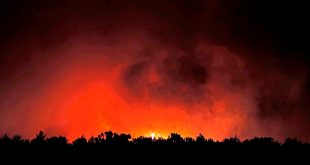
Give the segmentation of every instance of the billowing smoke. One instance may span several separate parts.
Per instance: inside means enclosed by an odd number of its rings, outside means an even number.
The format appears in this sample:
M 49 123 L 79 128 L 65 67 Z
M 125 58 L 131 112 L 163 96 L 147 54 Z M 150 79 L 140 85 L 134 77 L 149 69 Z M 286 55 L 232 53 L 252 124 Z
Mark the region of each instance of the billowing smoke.
M 242 138 L 249 138 L 255 136 L 271 136 L 281 140 L 287 137 L 295 137 L 309 141 L 309 105 L 308 100 L 310 92 L 308 76 L 307 45 L 294 29 L 285 31 L 286 38 L 283 31 L 273 31 L 272 27 L 277 27 L 283 24 L 281 18 L 276 24 L 265 19 L 258 9 L 262 4 L 239 0 L 233 3 L 224 1 L 171 1 L 167 2 L 149 1 L 110 1 L 94 1 L 30 2 L 21 2 L 3 1 L 0 15 L 5 22 L 0 31 L 2 38 L 0 44 L 1 63 L 0 70 L 0 133 L 19 133 L 27 137 L 32 137 L 41 129 L 52 135 L 64 134 L 72 139 L 83 134 L 89 136 L 107 130 L 130 133 L 134 136 L 149 135 L 150 131 L 166 136 L 171 132 L 178 132 L 185 136 L 195 136 L 200 133 L 212 138 L 218 139 L 236 135 Z M 276 17 L 270 8 L 265 8 L 268 18 Z M 297 12 L 293 17 L 300 17 Z M 282 4 L 284 8 L 291 5 Z

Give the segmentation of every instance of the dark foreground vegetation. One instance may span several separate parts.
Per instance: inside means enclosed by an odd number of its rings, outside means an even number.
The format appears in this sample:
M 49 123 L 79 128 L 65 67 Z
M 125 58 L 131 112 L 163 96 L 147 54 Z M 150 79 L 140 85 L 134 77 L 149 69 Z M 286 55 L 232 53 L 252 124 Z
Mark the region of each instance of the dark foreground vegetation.
M 0 138 L 0 143 L 1 159 L 10 159 L 10 161 L 30 160 L 43 159 L 53 161 L 59 160 L 76 161 L 92 161 L 96 160 L 103 161 L 125 162 L 136 161 L 143 162 L 147 160 L 153 162 L 167 161 L 180 162 L 184 160 L 193 162 L 206 162 L 210 161 L 225 162 L 237 162 L 241 161 L 251 163 L 267 163 L 266 161 L 284 162 L 292 160 L 294 164 L 301 163 L 309 163 L 310 155 L 310 144 L 302 142 L 296 139 L 288 138 L 282 144 L 269 137 L 258 137 L 251 139 L 241 141 L 236 137 L 227 138 L 222 141 L 215 141 L 200 135 L 195 138 L 182 138 L 178 133 L 173 133 L 166 139 L 161 138 L 141 137 L 133 138 L 128 134 L 119 134 L 109 131 L 87 139 L 82 136 L 69 143 L 66 137 L 62 136 L 48 137 L 41 130 L 33 140 L 24 139 L 18 135 L 11 137 L 5 135 Z

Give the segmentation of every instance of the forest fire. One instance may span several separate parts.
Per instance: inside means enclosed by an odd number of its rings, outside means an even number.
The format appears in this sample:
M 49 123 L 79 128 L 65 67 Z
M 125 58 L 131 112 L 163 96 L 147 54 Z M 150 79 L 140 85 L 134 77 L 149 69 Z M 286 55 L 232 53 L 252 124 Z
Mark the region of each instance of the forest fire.
M 178 3 L 174 1 L 164 2 L 151 1 L 138 3 L 101 1 L 93 1 L 88 3 L 81 1 L 63 1 L 60 5 L 51 1 L 34 5 L 26 3 L 16 5 L 6 2 L 1 9 L 5 24 L 1 29 L 0 58 L 1 67 L 0 88 L 0 133 L 12 135 L 17 133 L 29 138 L 34 137 L 39 130 L 43 130 L 48 136 L 63 135 L 72 140 L 84 134 L 87 138 L 107 130 L 129 133 L 134 137 L 143 136 L 154 138 L 167 137 L 174 132 L 180 133 L 183 137 L 194 137 L 200 134 L 218 140 L 235 135 L 242 139 L 258 136 L 270 136 L 283 141 L 287 137 L 297 137 L 303 140 L 309 140 L 309 71 L 305 55 L 308 49 L 303 46 L 308 44 L 292 45 L 293 39 L 287 41 L 263 28 L 269 27 L 261 22 L 253 22 L 250 14 L 238 15 L 240 6 L 232 4 L 226 5 L 212 1 L 203 1 Z M 223 17 L 223 22 L 217 19 Z

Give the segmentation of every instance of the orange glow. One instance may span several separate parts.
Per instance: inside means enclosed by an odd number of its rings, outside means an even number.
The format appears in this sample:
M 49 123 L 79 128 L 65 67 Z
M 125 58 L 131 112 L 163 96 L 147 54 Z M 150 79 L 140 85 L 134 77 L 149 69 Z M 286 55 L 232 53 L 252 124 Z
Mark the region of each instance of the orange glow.
M 66 48 L 49 53 L 57 54 L 58 59 L 45 66 L 41 66 L 44 70 L 50 71 L 51 66 L 55 68 L 52 74 L 45 77 L 44 84 L 40 89 L 43 93 L 39 95 L 28 96 L 20 106 L 34 108 L 38 111 L 33 111 L 26 123 L 25 128 L 21 133 L 27 136 L 34 136 L 36 132 L 42 129 L 49 135 L 61 134 L 66 136 L 71 140 L 82 135 L 89 137 L 108 130 L 115 132 L 130 133 L 133 137 L 142 136 L 167 138 L 170 133 L 178 133 L 185 137 L 189 136 L 194 137 L 200 133 L 215 139 L 220 139 L 237 134 L 242 138 L 253 134 L 243 131 L 256 126 L 250 123 L 256 119 L 251 115 L 254 106 L 250 103 L 253 99 L 250 94 L 251 89 L 236 91 L 224 83 L 228 81 L 223 73 L 232 71 L 230 67 L 240 67 L 240 62 L 225 49 L 204 44 L 196 49 L 200 52 L 205 52 L 212 56 L 213 62 L 207 66 L 211 75 L 207 85 L 200 86 L 197 94 L 196 87 L 191 86 L 190 82 L 176 82 L 172 79 L 166 78 L 166 73 L 159 69 L 164 58 L 169 55 L 169 50 L 176 54 L 180 51 L 164 49 L 156 52 L 159 60 L 146 65 L 148 69 L 144 71 L 134 87 L 128 87 L 132 80 L 123 80 L 124 72 L 135 60 L 133 56 L 143 48 L 140 41 L 130 40 L 129 44 L 112 45 L 104 47 L 98 47 L 77 43 L 73 43 Z M 169 93 L 170 88 L 176 89 Z M 76 58 L 69 59 L 70 55 Z M 201 95 L 198 100 L 196 95 Z M 86 54 L 92 54 L 91 58 Z M 156 93 L 158 89 L 162 93 Z

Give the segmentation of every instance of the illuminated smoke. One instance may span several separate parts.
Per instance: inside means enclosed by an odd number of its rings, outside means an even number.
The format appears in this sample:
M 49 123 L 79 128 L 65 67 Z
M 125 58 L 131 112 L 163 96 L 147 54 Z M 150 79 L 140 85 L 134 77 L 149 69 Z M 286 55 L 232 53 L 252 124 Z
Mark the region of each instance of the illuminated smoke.
M 95 1 L 91 3 L 64 1 L 60 4 L 52 3 L 32 5 L 26 4 L 18 6 L 26 13 L 3 15 L 8 20 L 16 20 L 1 27 L 2 40 L 0 50 L 1 55 L 0 102 L 0 133 L 19 133 L 27 137 L 33 137 L 41 128 L 49 135 L 63 134 L 72 139 L 83 134 L 89 136 L 107 130 L 130 133 L 134 136 L 147 135 L 151 132 L 165 136 L 172 132 L 177 132 L 185 136 L 195 136 L 201 133 L 209 137 L 217 139 L 237 135 L 242 138 L 257 136 L 270 136 L 280 139 L 290 136 L 309 140 L 309 114 L 308 110 L 309 87 L 307 66 L 299 55 L 294 58 L 284 58 L 285 52 L 268 47 L 270 40 L 262 35 L 254 39 L 247 38 L 251 31 L 240 34 L 238 30 L 251 23 L 245 16 L 238 16 L 234 5 L 221 6 L 225 2 L 203 1 L 177 3 L 173 1 L 160 3 L 153 1 L 135 4 L 124 1 L 119 3 Z M 265 34 L 252 25 L 249 29 Z M 223 18 L 224 22 L 218 21 L 218 18 Z M 13 12 L 8 9 L 7 13 Z

